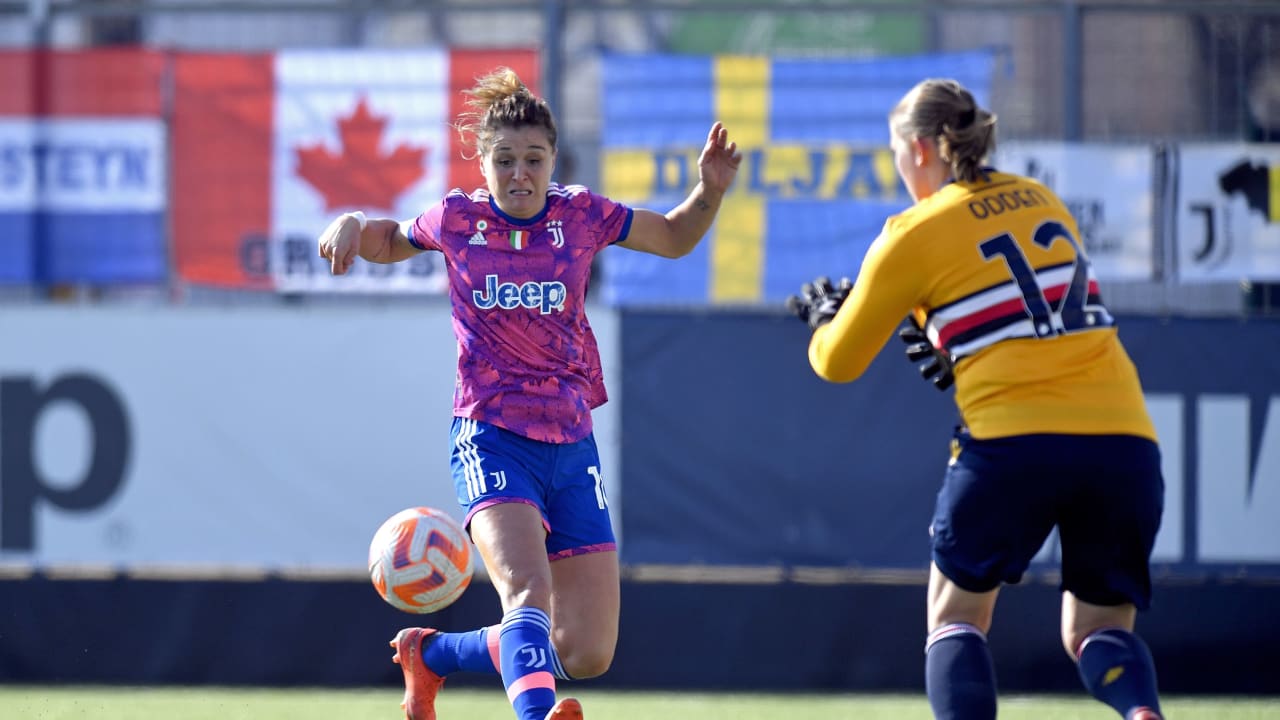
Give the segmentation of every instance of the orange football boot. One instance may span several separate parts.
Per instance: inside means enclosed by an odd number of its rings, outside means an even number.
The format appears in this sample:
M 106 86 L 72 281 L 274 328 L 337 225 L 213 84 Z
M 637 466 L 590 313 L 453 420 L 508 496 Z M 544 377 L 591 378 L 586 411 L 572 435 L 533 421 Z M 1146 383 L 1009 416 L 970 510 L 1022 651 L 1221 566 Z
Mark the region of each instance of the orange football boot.
M 544 720 L 583 720 L 583 711 L 580 702 L 574 698 L 565 698 L 556 703 Z
M 422 660 L 423 641 L 438 631 L 431 628 L 406 628 L 399 631 L 395 638 L 389 643 L 396 651 L 392 658 L 394 662 L 400 665 L 404 676 L 405 692 L 401 706 L 405 712 L 406 720 L 436 720 L 434 701 L 445 680 L 429 668 Z M 576 717 L 581 718 L 581 712 Z

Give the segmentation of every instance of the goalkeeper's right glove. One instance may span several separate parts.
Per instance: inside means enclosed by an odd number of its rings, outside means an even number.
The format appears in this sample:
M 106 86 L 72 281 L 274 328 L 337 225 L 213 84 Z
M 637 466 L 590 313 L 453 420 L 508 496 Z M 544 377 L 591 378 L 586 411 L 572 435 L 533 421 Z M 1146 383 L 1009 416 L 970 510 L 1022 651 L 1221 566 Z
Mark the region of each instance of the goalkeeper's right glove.
M 837 313 L 853 287 L 853 281 L 846 277 L 842 278 L 835 286 L 827 276 L 820 276 L 812 282 L 802 284 L 801 295 L 793 295 L 787 298 L 786 305 L 789 311 L 814 330 L 831 321 Z
M 934 346 L 913 316 L 908 316 L 909 324 L 899 329 L 898 336 L 907 345 L 906 354 L 909 361 L 915 364 L 923 360 L 929 361 L 917 366 L 922 378 L 930 381 L 940 391 L 946 391 L 954 382 L 954 363 L 949 353 Z

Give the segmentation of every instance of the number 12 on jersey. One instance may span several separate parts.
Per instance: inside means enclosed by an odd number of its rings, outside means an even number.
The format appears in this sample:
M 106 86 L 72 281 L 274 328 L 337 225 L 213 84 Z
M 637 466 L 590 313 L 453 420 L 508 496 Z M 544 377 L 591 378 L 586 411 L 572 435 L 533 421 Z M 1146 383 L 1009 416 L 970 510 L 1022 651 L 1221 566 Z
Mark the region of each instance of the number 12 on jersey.
M 1099 327 L 1111 326 L 1115 323 L 1099 300 L 1096 282 L 1091 278 L 1090 265 L 1077 240 L 1061 222 L 1047 221 L 1038 226 L 1031 240 L 1046 250 L 1059 240 L 1069 243 L 1074 253 L 1074 261 L 1037 270 L 1033 269 L 1014 237 L 1008 233 L 1003 233 L 980 243 L 978 247 L 986 259 L 1001 258 L 1020 291 L 1026 311 L 1031 319 L 1036 337 L 1043 338 Z M 1050 278 L 1071 267 L 1069 279 L 1065 282 L 1056 282 Z

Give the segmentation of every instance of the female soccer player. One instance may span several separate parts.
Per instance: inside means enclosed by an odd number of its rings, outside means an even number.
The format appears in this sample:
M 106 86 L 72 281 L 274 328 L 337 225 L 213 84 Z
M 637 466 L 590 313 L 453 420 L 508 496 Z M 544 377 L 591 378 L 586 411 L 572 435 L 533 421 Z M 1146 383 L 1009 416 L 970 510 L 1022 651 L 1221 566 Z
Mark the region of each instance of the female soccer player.
M 895 166 L 915 205 L 889 219 L 869 250 L 852 287 L 823 280 L 807 284 L 790 306 L 814 328 L 808 354 L 816 374 L 832 382 L 851 382 L 862 374 L 905 315 L 922 329 L 928 345 L 910 352 L 932 354 L 939 385 L 945 389 L 954 370 L 955 398 L 964 425 L 957 431 L 931 526 L 932 562 L 928 596 L 925 687 L 936 718 L 990 719 L 996 716 L 996 681 L 986 637 L 1001 584 L 1017 582 L 1056 524 L 1062 546 L 1062 640 L 1089 692 L 1129 720 L 1160 719 L 1153 661 L 1145 643 L 1133 633 L 1136 613 L 1150 602 L 1149 560 L 1164 505 L 1158 444 L 1136 371 L 1119 340 L 1114 321 L 1104 307 L 1074 219 L 1054 192 L 1028 178 L 996 171 L 982 164 L 994 148 L 996 119 L 955 81 L 930 79 L 908 91 L 889 116 Z
M 582 718 L 580 703 L 571 697 L 555 702 L 555 679 L 594 678 L 610 667 L 617 641 L 620 593 L 618 564 L 590 411 L 606 401 L 599 353 L 583 307 L 593 256 L 610 245 L 672 258 L 688 255 L 708 230 L 742 160 L 721 123 L 713 124 L 699 159 L 699 182 L 682 204 L 665 214 L 615 203 L 579 185 L 562 186 L 551 181 L 557 155 L 557 126 L 547 102 L 531 93 L 512 70 L 503 67 L 477 80 L 457 127 L 474 146 L 487 186 L 469 193 L 457 188 L 413 221 L 375 220 L 354 212 L 337 218 L 319 238 L 319 254 L 330 261 L 333 275 L 345 274 L 357 256 L 376 263 L 398 262 L 424 251 L 441 251 L 447 266 L 453 322 L 459 353 L 452 430 L 452 473 L 467 524 L 505 611 L 500 624 L 466 633 L 445 633 L 429 628 L 405 628 L 391 642 L 405 678 L 404 709 L 409 720 L 435 720 L 434 699 L 447 674 L 460 670 L 500 673 L 510 701 L 521 720 Z

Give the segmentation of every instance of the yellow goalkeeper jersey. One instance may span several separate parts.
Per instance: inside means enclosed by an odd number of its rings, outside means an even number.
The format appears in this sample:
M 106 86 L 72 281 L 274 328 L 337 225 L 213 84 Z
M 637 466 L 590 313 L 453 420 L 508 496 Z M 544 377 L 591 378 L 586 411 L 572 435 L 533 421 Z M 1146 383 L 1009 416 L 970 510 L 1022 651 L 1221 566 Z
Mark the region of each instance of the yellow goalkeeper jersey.
M 991 171 L 977 182 L 952 182 L 900 214 L 890 217 L 865 257 L 852 291 L 833 320 L 814 332 L 809 349 L 810 362 L 818 375 L 837 383 L 857 379 L 910 312 L 922 324 L 935 347 L 944 349 L 955 358 L 955 401 L 973 437 L 990 438 L 1034 433 L 1127 434 L 1156 439 L 1135 367 L 1117 337 L 1115 323 L 1100 299 L 1097 282 L 1080 241 L 1076 222 L 1055 193 L 1030 178 Z

